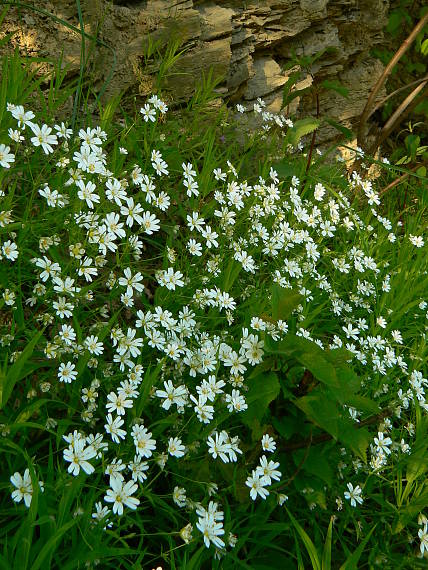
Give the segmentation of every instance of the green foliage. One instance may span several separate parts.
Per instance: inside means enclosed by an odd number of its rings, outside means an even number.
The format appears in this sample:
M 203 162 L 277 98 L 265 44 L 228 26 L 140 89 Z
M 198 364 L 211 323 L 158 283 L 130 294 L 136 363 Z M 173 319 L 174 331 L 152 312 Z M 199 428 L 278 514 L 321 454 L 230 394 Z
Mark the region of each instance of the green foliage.
M 32 339 L 26 344 L 24 349 L 12 366 L 8 367 L 5 363 L 3 370 L 0 371 L 0 410 L 5 407 L 17 382 L 23 380 L 29 373 L 34 371 L 34 367 L 25 367 L 29 359 L 32 355 L 36 346 L 43 334 L 43 330 L 36 333 Z
M 227 109 L 209 110 L 218 83 L 208 74 L 183 112 L 167 121 L 144 122 L 139 112 L 125 111 L 121 96 L 99 108 L 101 125 L 108 137 L 103 149 L 109 170 L 133 198 L 159 219 L 160 230 L 151 234 L 135 223 L 115 251 L 98 252 L 96 234 L 75 222 L 78 211 L 90 212 L 74 184 L 66 185 L 69 169 L 31 145 L 27 124 L 25 150 L 9 142 L 8 128 L 16 128 L 5 103 L 30 105 L 31 96 L 41 97 L 40 117 L 48 123 L 64 100 L 78 88 L 76 124 L 84 126 L 89 95 L 81 84 L 65 85 L 59 66 L 52 75 L 47 93 L 17 52 L 5 57 L 0 95 L 0 142 L 11 146 L 15 162 L 0 171 L 1 211 L 13 211 L 13 222 L 0 227 L 0 250 L 7 239 L 16 240 L 20 257 L 13 263 L 2 249 L 0 264 L 0 427 L 1 491 L 0 568 L 38 569 L 111 568 L 257 569 L 280 568 L 352 569 L 364 566 L 420 567 L 409 537 L 419 540 L 418 516 L 428 507 L 426 481 L 428 424 L 421 401 L 427 362 L 425 299 L 428 285 L 426 250 L 412 238 L 423 238 L 427 212 L 422 207 L 403 224 L 387 202 L 373 214 L 373 204 L 353 201 L 355 189 L 337 166 L 314 161 L 307 173 L 307 157 L 290 150 L 324 123 L 319 117 L 296 120 L 283 138 L 256 133 L 240 146 L 233 139 L 237 129 Z M 147 477 L 137 481 L 138 509 L 96 520 L 96 502 L 104 506 L 112 458 L 129 465 L 136 453 L 131 438 L 114 442 L 105 432 L 107 398 L 141 366 L 137 395 L 123 416 L 128 434 L 142 420 L 158 444 L 156 453 L 147 457 Z M 137 315 L 162 309 L 176 321 L 165 334 L 165 341 L 183 342 L 188 353 L 209 359 L 204 373 L 188 368 L 185 359 L 150 345 L 150 327 L 136 326 Z M 75 429 L 86 435 L 102 432 L 110 447 L 89 460 L 95 471 L 70 474 L 64 452 Z M 147 45 L 146 64 L 154 67 L 161 87 L 179 59 L 180 43 Z M 215 547 L 206 548 L 196 507 L 222 509 L 218 517 L 226 547 L 214 558 Z M 74 276 L 81 291 L 58 293 L 31 260 L 45 256 L 61 266 L 61 277 Z M 265 498 L 250 496 L 249 476 L 259 468 L 262 456 L 276 464 L 281 476 L 261 486 L 270 491 Z M 198 420 L 197 395 L 210 377 L 224 381 L 221 391 L 203 403 L 214 408 L 212 422 Z M 133 181 L 135 163 L 171 201 L 171 209 L 157 210 L 147 191 Z M 207 441 L 223 431 L 239 448 L 236 462 L 209 455 Z M 12 476 L 28 469 L 32 492 L 30 507 L 12 500 Z M 106 179 L 85 172 L 103 198 L 94 210 L 101 220 L 115 210 L 126 220 L 118 205 L 103 196 Z M 197 213 L 216 230 L 217 246 L 207 246 L 202 232 L 189 232 L 189 213 Z M 126 287 L 118 283 L 126 268 L 141 273 L 143 288 L 128 301 L 124 297 Z M 78 243 L 99 270 L 90 283 L 78 273 L 82 259 L 69 254 Z M 168 381 L 187 388 L 185 404 L 179 406 L 158 395 Z M 45 182 L 68 198 L 64 207 L 50 207 L 39 192 Z M 200 193 L 189 195 L 183 185 L 182 169 L 187 162 L 195 171 Z M 376 467 L 378 433 L 393 439 L 385 464 Z M 160 273 L 169 267 L 182 274 L 184 284 L 173 289 L 163 286 Z M 75 364 L 77 377 L 69 384 L 58 382 L 58 365 L 69 360 Z M 133 331 L 142 344 L 121 371 L 119 347 L 132 346 Z M 233 208 L 233 189 L 246 173 L 242 189 L 252 187 L 242 207 Z M 74 305 L 71 317 L 60 318 L 52 306 L 61 294 Z M 305 219 L 318 214 L 336 226 L 332 237 Z M 152 150 L 160 152 L 168 165 L 169 175 L 162 177 L 154 172 Z M 345 495 L 348 482 L 361 486 L 363 503 L 354 506 Z M 284 90 L 284 106 L 293 100 L 299 73 L 292 72 Z M 423 139 L 412 132 L 405 151 L 416 159 Z M 62 160 L 80 150 L 79 141 L 72 139 L 58 150 Z M 105 352 L 95 357 L 86 347 L 89 334 L 96 335 Z M 168 452 L 169 440 L 177 436 L 186 448 L 183 458 Z M 77 338 L 69 345 L 59 334 L 64 323 L 72 326 Z M 189 254 L 190 235 L 204 244 L 201 258 Z M 284 157 L 274 173 L 267 158 L 275 147 Z M 326 81 L 318 87 L 346 97 L 343 85 Z M 187 492 L 186 508 L 179 507 L 174 493 L 182 486 Z M 274 438 L 274 455 L 260 445 L 261 436 Z M 358 326 L 358 340 L 348 338 L 343 325 Z M 220 220 L 223 208 L 234 212 L 234 225 Z M 319 201 L 313 198 L 315 186 L 321 183 L 327 195 Z M 91 411 L 88 393 L 93 390 L 100 405 Z M 186 328 L 185 306 L 191 308 L 195 321 Z M 232 374 L 228 356 L 246 369 Z M 219 167 L 227 176 L 225 184 L 212 173 Z M 142 240 L 139 254 L 131 245 L 133 236 Z M 308 69 L 321 55 L 300 62 Z M 313 245 L 320 257 L 314 261 L 308 252 Z M 245 266 L 244 249 L 256 266 Z M 238 391 L 242 412 L 232 401 Z M 341 259 L 353 267 L 340 272 Z M 180 337 L 169 334 L 183 324 Z M 308 174 L 304 185 L 294 179 Z M 398 330 L 404 340 L 393 340 Z M 385 315 L 385 327 L 376 319 Z M 185 529 L 193 524 L 192 537 Z

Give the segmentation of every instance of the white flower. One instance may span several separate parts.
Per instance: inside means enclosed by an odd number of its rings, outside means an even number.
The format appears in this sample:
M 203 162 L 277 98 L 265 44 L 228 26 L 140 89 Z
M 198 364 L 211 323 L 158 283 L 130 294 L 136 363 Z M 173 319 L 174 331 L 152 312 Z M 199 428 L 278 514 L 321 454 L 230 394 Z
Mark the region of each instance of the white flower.
M 18 257 L 19 256 L 19 252 L 16 243 L 13 242 L 9 240 L 3 243 L 1 251 L 4 256 L 11 261 L 15 261 Z
M 174 437 L 176 438 L 171 438 L 169 439 L 168 448 L 168 453 L 172 456 L 174 456 L 179 458 L 184 456 L 185 454 L 185 447 L 182 443 L 181 439 Z
M 418 532 L 418 536 L 421 542 L 420 543 L 420 550 L 422 555 L 424 555 L 424 551 L 428 552 L 428 527 L 426 523 L 423 528 L 421 528 Z
M 93 192 L 96 188 L 95 184 L 90 181 L 85 184 L 83 180 L 76 181 L 76 186 L 80 189 L 78 192 L 78 197 L 82 200 L 86 201 L 87 204 L 90 209 L 94 209 L 94 202 L 99 204 L 100 200 L 99 195 Z
M 13 117 L 18 120 L 18 127 L 24 130 L 26 125 L 31 126 L 31 121 L 35 116 L 32 111 L 25 111 L 23 105 L 17 105 L 10 111 Z
M 265 485 L 269 485 L 272 483 L 272 479 L 279 481 L 281 477 L 282 473 L 276 469 L 281 465 L 277 462 L 272 461 L 268 461 L 264 454 L 260 459 L 260 466 L 257 466 L 255 472 L 260 478 L 261 482 Z
M 125 414 L 125 410 L 133 407 L 133 403 L 132 400 L 127 400 L 124 396 L 116 394 L 115 392 L 110 392 L 107 396 L 108 403 L 106 405 L 107 410 L 111 413 L 116 412 L 119 416 Z
M 17 489 L 12 492 L 11 496 L 14 501 L 18 503 L 24 500 L 25 505 L 28 509 L 30 507 L 32 498 L 33 490 L 31 479 L 28 467 L 25 471 L 23 477 L 19 472 L 15 472 L 9 479 L 16 488 Z
M 105 518 L 111 513 L 110 509 L 106 506 L 103 507 L 101 502 L 97 502 L 96 504 L 95 502 L 95 507 L 96 511 L 91 514 L 92 518 L 99 522 L 105 519 L 105 524 L 104 531 L 107 527 L 110 528 L 113 526 L 113 523 L 107 519 Z
M 133 481 L 137 481 L 142 482 L 148 478 L 145 472 L 150 468 L 147 462 L 141 460 L 141 458 L 135 454 L 133 462 L 128 463 L 128 468 L 131 472 L 131 476 Z
M 64 450 L 63 454 L 64 460 L 70 462 L 68 469 L 68 472 L 76 476 L 79 474 L 81 467 L 85 473 L 89 475 L 93 473 L 96 469 L 87 461 L 97 456 L 97 451 L 90 445 L 85 447 L 85 438 L 74 439 L 74 443 Z
M 262 480 L 255 470 L 253 470 L 252 475 L 247 477 L 246 484 L 250 489 L 250 496 L 254 501 L 259 495 L 263 500 L 269 495 L 269 491 L 265 487 L 266 483 Z
M 106 433 L 110 434 L 113 442 L 118 443 L 120 439 L 125 439 L 126 434 L 125 430 L 121 429 L 121 427 L 124 423 L 124 420 L 119 416 L 113 419 L 112 415 L 109 413 L 107 416 L 107 422 L 104 426 Z
M 272 452 L 273 453 L 276 449 L 276 443 L 274 439 L 268 434 L 264 434 L 261 441 L 261 444 L 264 451 Z
M 104 474 L 109 476 L 110 480 L 110 485 L 112 480 L 113 479 L 118 479 L 122 481 L 125 480 L 121 472 L 126 468 L 126 466 L 121 459 L 114 458 L 114 460 L 106 466 Z
M 59 332 L 59 335 L 64 342 L 68 345 L 71 345 L 76 338 L 76 334 L 74 330 L 71 326 L 64 324 Z
M 114 514 L 123 515 L 123 505 L 135 510 L 140 503 L 139 499 L 132 496 L 138 488 L 137 484 L 132 481 L 125 482 L 117 478 L 112 478 L 110 482 L 111 488 L 107 490 L 107 493 L 104 497 L 105 502 L 114 503 L 112 510 Z
M 155 232 L 159 231 L 160 227 L 160 223 L 159 219 L 157 219 L 155 215 L 147 211 L 143 215 L 141 224 L 142 228 L 147 235 L 151 235 Z
M 182 280 L 183 274 L 179 271 L 174 272 L 174 269 L 170 267 L 166 270 L 160 271 L 157 278 L 160 285 L 170 290 L 175 290 L 176 287 L 184 287 L 184 281 Z
M 198 256 L 198 257 L 202 256 L 202 245 L 194 239 L 189 239 L 189 240 L 186 246 L 190 254 L 194 256 Z
M 138 203 L 134 204 L 134 201 L 132 197 L 130 198 L 126 197 L 126 206 L 121 206 L 120 212 L 122 215 L 127 216 L 126 223 L 129 227 L 133 227 L 134 221 L 141 226 L 143 219 L 140 215 L 143 211 L 142 205 Z
M 126 200 L 127 195 L 124 189 L 121 184 L 117 179 L 113 178 L 109 178 L 106 183 L 106 190 L 105 194 L 108 200 L 115 202 L 118 206 L 122 206 L 122 201 Z
M 314 196 L 315 200 L 320 201 L 322 200 L 324 196 L 326 191 L 324 187 L 321 183 L 317 183 L 315 187 L 314 194 Z
M 280 493 L 279 495 L 278 493 L 277 499 L 278 505 L 281 506 L 288 500 L 288 496 L 284 494 Z
M 61 319 L 66 317 L 67 318 L 71 317 L 73 313 L 72 312 L 74 308 L 74 305 L 66 301 L 65 297 L 58 297 L 58 301 L 54 301 L 52 304 L 53 307 L 56 311 L 56 313 Z
M 58 370 L 58 377 L 60 382 L 70 383 L 77 378 L 77 372 L 73 363 L 69 361 L 65 364 L 61 363 Z
M 146 122 L 150 121 L 155 122 L 156 118 L 156 113 L 155 109 L 152 109 L 149 104 L 145 104 L 144 107 L 140 108 L 140 112 L 143 116 L 144 121 Z
M 220 457 L 224 463 L 228 463 L 230 460 L 229 455 L 231 448 L 230 444 L 227 441 L 227 434 L 225 431 L 219 432 L 221 433 L 215 432 L 207 438 L 208 450 L 214 459 Z
M 145 427 L 141 425 L 134 425 L 132 429 L 132 434 L 137 455 L 142 456 L 148 458 L 152 456 L 152 452 L 156 449 L 156 440 L 152 439 L 152 433 L 147 431 Z
M 183 488 L 176 486 L 175 487 L 173 493 L 173 500 L 175 504 L 181 508 L 185 507 L 186 505 L 186 490 Z
M 10 153 L 10 147 L 3 144 L 0 144 L 0 166 L 1 166 L 8 169 L 9 168 L 11 163 L 15 162 L 15 155 L 12 153 Z
M 238 411 L 236 412 L 245 411 L 248 407 L 245 398 L 238 390 L 234 389 L 231 394 L 226 394 L 225 399 L 227 406 L 229 412 Z
M 131 269 L 128 266 L 124 271 L 124 277 L 119 278 L 118 283 L 122 286 L 127 286 L 127 296 L 133 296 L 133 290 L 140 293 L 144 291 L 144 285 L 142 282 L 143 278 L 141 272 L 137 272 L 136 274 L 132 275 Z
M 424 243 L 423 237 L 421 236 L 419 236 L 409 235 L 409 239 L 412 244 L 416 247 L 419 248 L 423 247 Z
M 31 138 L 31 141 L 34 146 L 41 146 L 45 154 L 53 153 L 54 149 L 51 145 L 58 145 L 58 140 L 56 135 L 52 134 L 52 128 L 47 126 L 46 124 L 43 124 L 41 128 L 36 124 L 30 122 L 29 125 L 35 136 Z
M 398 344 L 402 344 L 403 343 L 403 339 L 400 331 L 398 330 L 393 330 L 392 332 L 391 330 L 391 335 L 394 341 L 398 343 Z
M 350 322 L 346 327 L 342 325 L 342 329 L 345 333 L 348 339 L 350 338 L 354 340 L 358 340 L 358 336 L 360 332 L 358 328 L 354 328 Z
M 358 484 L 355 489 L 351 483 L 347 483 L 348 491 L 345 491 L 344 494 L 345 498 L 351 502 L 351 506 L 355 507 L 357 501 L 360 505 L 361 504 L 363 503 L 363 499 L 361 496 L 362 490 Z
M 199 517 L 199 519 L 196 525 L 198 529 L 203 534 L 205 546 L 208 548 L 212 542 L 217 548 L 224 548 L 225 544 L 223 540 L 218 537 L 224 535 L 224 530 L 222 522 L 224 516 L 222 511 L 217 511 L 217 504 L 211 501 L 206 511 L 203 507 L 199 507 L 196 512 Z
M 98 337 L 96 336 L 90 335 L 92 336 L 88 336 L 84 341 L 84 344 L 88 351 L 92 354 L 97 355 L 97 356 L 102 354 L 104 350 L 103 343 L 98 341 Z
M 156 390 L 155 395 L 160 398 L 163 398 L 162 408 L 168 411 L 172 404 L 176 404 L 178 408 L 185 405 L 187 397 L 187 388 L 183 385 L 177 386 L 179 387 L 174 387 L 170 379 L 169 381 L 164 381 L 164 386 L 165 390 Z
M 63 122 L 59 125 L 54 125 L 54 128 L 57 132 L 57 137 L 66 139 L 66 140 L 70 139 L 70 138 L 73 133 L 72 129 L 68 128 Z
M 384 434 L 382 432 L 378 432 L 378 437 L 376 438 L 375 436 L 374 441 L 378 452 L 380 451 L 385 454 L 388 455 L 392 452 L 391 451 L 388 446 L 392 445 L 392 441 L 390 437 L 384 438 Z

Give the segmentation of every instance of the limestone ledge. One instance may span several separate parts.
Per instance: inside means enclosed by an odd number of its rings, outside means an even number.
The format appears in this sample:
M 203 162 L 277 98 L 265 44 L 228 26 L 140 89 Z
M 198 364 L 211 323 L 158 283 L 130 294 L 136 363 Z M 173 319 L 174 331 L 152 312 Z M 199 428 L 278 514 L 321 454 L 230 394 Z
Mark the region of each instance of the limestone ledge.
M 174 38 L 180 41 L 183 53 L 164 84 L 170 104 L 188 100 L 202 76 L 212 69 L 215 77 L 221 79 L 218 90 L 219 95 L 231 104 L 242 102 L 250 107 L 258 97 L 264 98 L 270 110 L 277 112 L 281 109 L 283 86 L 290 72 L 283 69 L 292 55 L 312 55 L 322 50 L 326 51 L 312 69 L 312 75 L 303 79 L 305 85 L 322 79 L 339 80 L 349 89 L 349 100 L 331 92 L 321 97 L 321 108 L 323 112 L 349 126 L 361 112 L 370 90 L 382 71 L 381 64 L 369 56 L 370 49 L 383 41 L 382 30 L 386 23 L 389 0 L 228 0 L 215 2 L 202 0 L 158 0 L 134 1 L 82 0 L 86 32 L 97 35 L 116 50 L 117 64 L 104 96 L 108 98 L 124 91 L 147 95 L 152 89 L 156 67 L 144 64 L 149 45 L 156 41 L 161 50 Z M 26 54 L 54 58 L 63 52 L 63 64 L 69 75 L 78 74 L 80 58 L 80 39 L 78 34 L 40 14 L 28 11 L 21 18 L 12 7 L 6 17 L 0 35 L 13 32 L 12 42 Z M 111 52 L 87 42 L 87 51 L 92 53 L 89 69 L 96 86 L 101 86 L 110 72 L 112 61 Z M 57 0 L 53 2 L 38 0 L 37 5 L 78 26 L 75 0 Z M 304 116 L 314 113 L 313 97 L 302 97 L 294 102 L 292 111 Z M 323 136 L 328 139 L 334 134 L 327 130 Z

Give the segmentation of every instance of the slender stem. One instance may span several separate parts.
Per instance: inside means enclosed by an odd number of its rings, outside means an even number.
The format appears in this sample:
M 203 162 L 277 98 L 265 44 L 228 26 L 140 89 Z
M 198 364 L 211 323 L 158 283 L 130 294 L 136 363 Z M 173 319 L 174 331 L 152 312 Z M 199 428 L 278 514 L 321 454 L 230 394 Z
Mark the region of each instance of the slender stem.
M 428 11 L 421 19 L 409 35 L 404 41 L 384 70 L 381 76 L 376 83 L 372 90 L 362 113 L 359 124 L 357 138 L 358 144 L 362 149 L 364 146 L 363 140 L 364 136 L 364 132 L 367 121 L 372 109 L 377 95 L 395 66 L 420 32 L 428 22 Z
M 415 166 L 408 172 L 405 173 L 396 179 L 384 188 L 378 195 L 382 195 L 396 186 L 400 184 L 406 180 L 411 174 L 413 172 L 419 169 L 420 167 L 425 165 L 425 163 L 423 163 Z
M 399 123 L 399 119 L 405 118 L 425 97 L 425 95 L 421 95 L 420 97 L 416 98 L 428 83 L 428 79 L 426 81 L 418 86 L 403 102 L 384 126 L 378 135 L 374 144 L 369 150 L 369 154 L 374 154 L 379 147 Z
M 370 113 L 369 116 L 370 117 L 390 99 L 396 95 L 402 92 L 423 82 L 428 80 L 428 75 L 425 75 L 425 76 L 419 79 L 397 89 L 384 98 L 377 104 L 374 107 Z
M 428 83 L 428 79 L 418 85 L 404 100 L 393 114 L 386 123 L 383 128 L 385 131 L 392 130 L 395 124 L 395 123 L 404 111 L 417 96 L 425 87 Z

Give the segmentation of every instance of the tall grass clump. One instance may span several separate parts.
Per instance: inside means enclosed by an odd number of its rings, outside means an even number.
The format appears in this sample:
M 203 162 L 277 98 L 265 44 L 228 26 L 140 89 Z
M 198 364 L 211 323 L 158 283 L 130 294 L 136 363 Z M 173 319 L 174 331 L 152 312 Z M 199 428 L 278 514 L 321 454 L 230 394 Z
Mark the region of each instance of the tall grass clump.
M 153 94 L 122 128 L 105 119 L 102 127 L 83 123 L 73 131 L 65 123 L 43 120 L 17 96 L 5 102 L 0 127 L 0 338 L 1 568 L 37 569 L 112 568 L 290 568 L 423 567 L 428 544 L 426 468 L 427 464 L 427 300 L 426 212 L 421 208 L 404 221 L 380 201 L 375 183 L 354 172 L 324 178 L 301 159 L 297 122 L 267 112 L 261 99 L 253 110 L 263 119 L 264 131 L 279 129 L 286 154 L 281 163 L 286 175 L 263 159 L 252 167 L 217 139 L 215 129 L 190 134 L 168 122 L 168 109 L 160 94 Z M 252 139 L 255 146 L 263 144 L 261 136 Z

